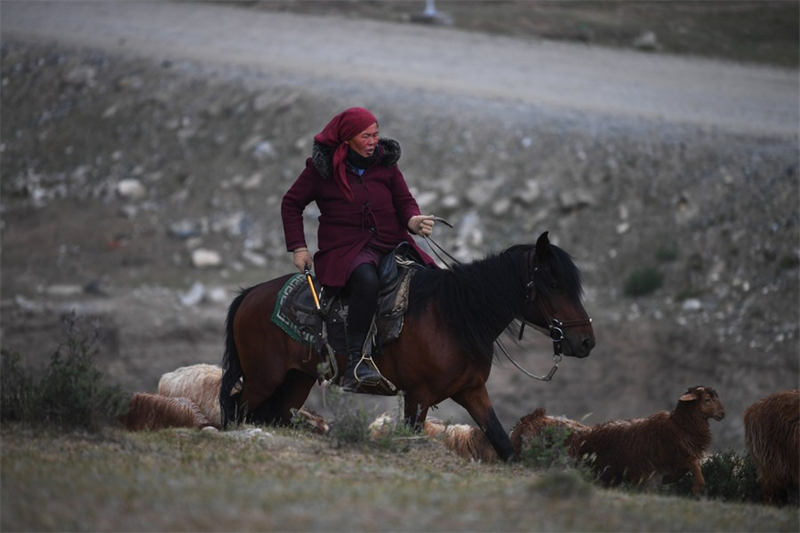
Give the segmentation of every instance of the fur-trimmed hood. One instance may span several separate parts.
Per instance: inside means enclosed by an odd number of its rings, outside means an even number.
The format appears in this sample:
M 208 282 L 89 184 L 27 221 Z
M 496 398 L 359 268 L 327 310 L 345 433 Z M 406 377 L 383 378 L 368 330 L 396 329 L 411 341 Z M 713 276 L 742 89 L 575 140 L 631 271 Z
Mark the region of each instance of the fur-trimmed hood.
M 336 148 L 315 141 L 313 146 L 311 159 L 314 167 L 324 178 L 328 179 L 332 177 L 333 173 L 333 154 Z M 389 167 L 397 163 L 401 155 L 401 149 L 399 144 L 396 140 L 382 138 L 378 142 L 376 164 Z

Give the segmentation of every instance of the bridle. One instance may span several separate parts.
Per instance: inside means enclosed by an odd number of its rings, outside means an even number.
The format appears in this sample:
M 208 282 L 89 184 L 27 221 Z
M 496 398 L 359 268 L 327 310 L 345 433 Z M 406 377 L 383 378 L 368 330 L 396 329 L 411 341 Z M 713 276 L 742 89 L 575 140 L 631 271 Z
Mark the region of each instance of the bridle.
M 528 268 L 528 280 L 525 286 L 525 302 L 537 305 L 541 314 L 545 319 L 546 327 L 539 326 L 523 318 L 515 318 L 511 322 L 520 321 L 518 340 L 522 340 L 525 326 L 528 325 L 544 334 L 549 336 L 553 344 L 553 365 L 546 375 L 540 376 L 528 371 L 512 358 L 499 338 L 495 339 L 495 344 L 504 355 L 514 366 L 528 377 L 542 381 L 551 381 L 563 357 L 562 344 L 566 339 L 565 330 L 572 327 L 591 325 L 592 321 L 590 317 L 576 320 L 562 321 L 555 317 L 553 313 L 544 308 L 543 302 L 537 301 L 534 276 L 540 269 L 535 265 L 532 270 Z M 461 263 L 429 236 L 423 237 L 437 258 L 449 268 L 449 264 L 438 254 L 437 249 L 453 262 Z M 443 223 L 451 228 L 453 227 L 450 223 L 439 217 L 435 217 L 435 221 Z
M 562 355 L 562 344 L 566 337 L 564 330 L 572 327 L 592 325 L 592 318 L 587 316 L 585 319 L 579 319 L 566 321 L 562 321 L 555 317 L 554 314 L 544 307 L 543 302 L 536 302 L 536 292 L 534 276 L 539 269 L 538 267 L 533 267 L 532 274 L 529 275 L 529 279 L 525 287 L 525 299 L 526 303 L 532 303 L 536 304 L 547 325 L 545 328 L 532 323 L 522 318 L 519 331 L 518 340 L 522 340 L 525 326 L 528 325 L 546 335 L 548 335 L 553 343 L 554 357 Z
M 498 338 L 495 342 L 500 350 L 514 366 L 528 377 L 542 381 L 550 381 L 556 372 L 563 357 L 562 344 L 566 339 L 565 329 L 572 327 L 590 325 L 592 320 L 589 316 L 585 319 L 562 321 L 555 317 L 553 313 L 544 308 L 543 302 L 537 301 L 534 276 L 539 267 L 534 267 L 532 272 L 528 276 L 528 281 L 525 286 L 525 303 L 535 303 L 548 326 L 544 327 L 535 324 L 523 318 L 513 319 L 520 322 L 518 340 L 522 340 L 525 326 L 528 325 L 544 334 L 549 336 L 553 344 L 553 365 L 546 375 L 540 376 L 529 372 L 513 359 Z

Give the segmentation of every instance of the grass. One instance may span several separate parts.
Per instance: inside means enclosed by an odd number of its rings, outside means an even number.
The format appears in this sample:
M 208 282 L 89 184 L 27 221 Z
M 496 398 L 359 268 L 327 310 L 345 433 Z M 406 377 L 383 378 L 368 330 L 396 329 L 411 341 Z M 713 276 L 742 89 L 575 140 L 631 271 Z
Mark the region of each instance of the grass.
M 166 430 L 149 433 L 132 433 L 110 428 L 100 433 L 64 432 L 5 424 L 0 432 L 3 440 L 0 530 L 134 530 L 143 531 L 230 530 L 333 531 L 391 530 L 598 531 L 639 530 L 796 531 L 797 509 L 738 504 L 602 489 L 567 471 L 536 471 L 519 464 L 490 465 L 463 461 L 432 440 L 403 451 L 331 446 L 331 438 L 291 429 L 271 429 L 246 437 L 243 432 L 213 433 L 188 430 Z

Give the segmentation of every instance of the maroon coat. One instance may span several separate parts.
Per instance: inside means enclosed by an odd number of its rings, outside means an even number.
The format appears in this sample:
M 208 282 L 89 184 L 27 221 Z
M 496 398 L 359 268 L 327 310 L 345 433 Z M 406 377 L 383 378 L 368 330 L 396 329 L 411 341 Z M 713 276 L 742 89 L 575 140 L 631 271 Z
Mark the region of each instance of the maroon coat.
M 348 168 L 347 177 L 353 196 L 352 201 L 348 200 L 332 176 L 332 149 L 315 142 L 313 156 L 307 159 L 305 169 L 283 197 L 281 209 L 286 244 L 289 251 L 306 246 L 302 214 L 306 206 L 313 201 L 319 207 L 318 250 L 314 257 L 316 276 L 322 284 L 334 287 L 345 286 L 348 269 L 358 254 L 368 242 L 384 251 L 388 251 L 403 241 L 410 243 L 419 253 L 427 264 L 434 264 L 433 260 L 417 246 L 407 228 L 408 219 L 421 213 L 396 163 L 400 154 L 399 144 L 391 140 L 381 138 L 376 162 L 360 176 Z

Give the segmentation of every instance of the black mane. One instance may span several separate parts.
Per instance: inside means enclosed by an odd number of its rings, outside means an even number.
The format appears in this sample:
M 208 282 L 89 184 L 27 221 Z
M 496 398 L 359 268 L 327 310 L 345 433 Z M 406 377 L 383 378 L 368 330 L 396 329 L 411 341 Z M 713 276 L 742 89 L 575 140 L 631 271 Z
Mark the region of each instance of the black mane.
M 570 298 L 579 301 L 582 293 L 579 271 L 568 254 L 556 246 L 551 244 L 545 257 L 536 259 L 535 265 L 528 265 L 528 257 L 534 257 L 533 245 L 520 245 L 514 246 L 501 253 L 470 263 L 455 265 L 450 269 L 427 269 L 419 271 L 412 279 L 409 307 L 409 314 L 418 315 L 432 303 L 436 305 L 449 331 L 459 342 L 467 354 L 492 360 L 494 340 L 511 321 L 522 314 L 526 301 L 526 285 L 534 266 L 539 267 L 533 277 L 536 292 L 546 296 L 557 282 Z

